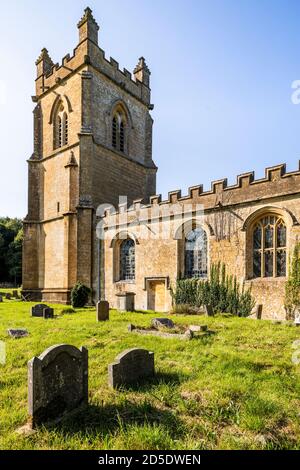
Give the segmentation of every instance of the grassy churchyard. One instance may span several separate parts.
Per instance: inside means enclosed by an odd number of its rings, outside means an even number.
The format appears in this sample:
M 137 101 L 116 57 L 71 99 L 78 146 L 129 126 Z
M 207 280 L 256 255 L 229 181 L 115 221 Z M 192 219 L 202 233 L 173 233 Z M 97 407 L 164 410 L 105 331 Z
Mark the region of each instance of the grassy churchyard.
M 200 336 L 189 341 L 138 335 L 127 330 L 127 325 L 149 326 L 154 313 L 122 313 L 110 311 L 110 321 L 99 323 L 95 322 L 95 308 L 85 308 L 69 314 L 62 306 L 54 305 L 56 319 L 30 318 L 31 303 L 4 300 L 0 305 L 0 340 L 6 344 L 6 363 L 0 367 L 0 449 L 219 449 L 300 449 L 300 366 L 292 363 L 293 342 L 300 337 L 300 327 L 242 318 L 191 316 L 171 316 L 175 324 L 196 325 L 207 324 L 214 334 Z M 89 352 L 89 407 L 65 418 L 60 424 L 39 428 L 36 433 L 26 436 L 17 434 L 16 430 L 27 421 L 27 361 L 58 342 L 87 347 Z M 107 367 L 122 350 L 134 347 L 141 347 L 155 352 L 156 378 L 140 387 L 117 390 L 109 389 Z M 20 339 L 10 339 L 7 334 L 7 328 L 27 328 L 30 336 Z

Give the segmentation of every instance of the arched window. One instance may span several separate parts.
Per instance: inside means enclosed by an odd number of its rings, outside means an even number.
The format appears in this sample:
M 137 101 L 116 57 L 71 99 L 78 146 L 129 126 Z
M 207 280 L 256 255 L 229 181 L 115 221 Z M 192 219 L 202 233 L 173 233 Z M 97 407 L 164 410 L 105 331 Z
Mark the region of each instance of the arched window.
M 121 152 L 125 152 L 126 127 L 126 118 L 124 112 L 121 110 L 119 110 L 114 113 L 112 121 L 112 147 Z
M 122 241 L 120 248 L 120 281 L 135 281 L 135 244 L 132 239 L 128 238 L 128 239 Z
M 284 220 L 278 216 L 270 214 L 263 217 L 254 224 L 252 236 L 253 256 L 253 278 L 264 277 L 279 277 L 286 276 L 286 226 Z
M 68 144 L 69 125 L 68 120 L 68 116 L 67 112 L 65 112 L 62 102 L 57 106 L 57 108 L 54 120 L 54 149 L 56 149 Z
M 189 232 L 185 239 L 185 278 L 203 278 L 207 277 L 207 234 L 202 228 L 198 227 L 199 228 L 195 228 Z

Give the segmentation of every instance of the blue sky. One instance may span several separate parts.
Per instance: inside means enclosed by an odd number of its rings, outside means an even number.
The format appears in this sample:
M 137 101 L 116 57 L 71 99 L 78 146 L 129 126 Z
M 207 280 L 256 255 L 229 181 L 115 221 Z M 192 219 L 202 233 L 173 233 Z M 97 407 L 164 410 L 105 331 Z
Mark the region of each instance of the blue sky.
M 300 107 L 291 102 L 292 82 L 300 78 L 300 1 L 282 0 L 121 0 L 108 1 L 53 0 L 49 3 L 38 0 L 13 0 L 1 3 L 0 56 L 0 127 L 1 147 L 0 216 L 25 216 L 27 208 L 27 160 L 32 152 L 32 118 L 35 70 L 35 61 L 42 47 L 47 47 L 54 62 L 58 62 L 75 47 L 78 41 L 77 23 L 87 5 L 91 7 L 100 27 L 100 47 L 110 56 L 119 61 L 120 66 L 132 70 L 141 55 L 145 56 L 152 73 L 151 78 L 154 126 L 153 157 L 159 168 L 157 191 L 165 196 L 169 190 L 180 189 L 186 195 L 188 186 L 203 184 L 207 190 L 212 180 L 228 177 L 229 183 L 234 183 L 237 174 L 255 169 L 257 178 L 263 176 L 265 167 L 286 161 L 288 170 L 297 169 L 300 156 Z

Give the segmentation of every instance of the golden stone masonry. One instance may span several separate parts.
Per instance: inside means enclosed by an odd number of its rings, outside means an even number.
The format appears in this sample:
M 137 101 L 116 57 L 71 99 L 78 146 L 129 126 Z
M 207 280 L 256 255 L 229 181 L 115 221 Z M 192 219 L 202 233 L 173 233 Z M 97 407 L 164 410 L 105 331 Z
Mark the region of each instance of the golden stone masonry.
M 152 159 L 152 128 L 150 86 L 150 73 L 144 58 L 140 58 L 132 76 L 125 68 L 122 72 L 114 59 L 107 60 L 98 43 L 98 25 L 88 7 L 78 25 L 79 42 L 72 55 L 64 57 L 61 65 L 53 63 L 47 50 L 43 49 L 36 63 L 37 69 L 34 121 L 34 153 L 28 161 L 28 213 L 24 221 L 23 282 L 23 294 L 35 301 L 69 303 L 71 290 L 77 280 L 92 288 L 94 302 L 101 296 L 116 308 L 152 309 L 163 312 L 171 309 L 171 288 L 179 277 L 208 277 L 210 264 L 219 261 L 225 262 L 229 273 L 237 275 L 239 281 L 251 286 L 257 304 L 263 304 L 263 318 L 284 318 L 284 289 L 291 251 L 300 234 L 300 170 L 287 173 L 284 164 L 266 169 L 264 178 L 256 180 L 252 172 L 240 175 L 235 185 L 229 187 L 226 180 L 214 181 L 210 190 L 204 192 L 202 186 L 190 187 L 187 196 L 182 196 L 180 191 L 171 191 L 166 201 L 155 195 L 157 168 Z M 97 240 L 96 229 L 99 219 L 97 209 L 102 204 L 111 204 L 117 211 L 107 210 L 102 219 L 104 240 Z M 119 196 L 127 196 L 130 209 L 119 206 Z M 178 216 L 184 210 L 184 219 Z M 124 212 L 128 220 L 124 224 Z

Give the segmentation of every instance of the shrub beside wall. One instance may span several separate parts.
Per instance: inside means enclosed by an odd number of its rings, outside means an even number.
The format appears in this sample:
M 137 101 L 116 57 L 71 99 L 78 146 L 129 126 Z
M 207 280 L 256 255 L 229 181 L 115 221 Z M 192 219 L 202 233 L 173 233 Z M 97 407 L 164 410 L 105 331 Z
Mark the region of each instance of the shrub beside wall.
M 191 311 L 202 308 L 206 305 L 211 305 L 214 313 L 229 313 L 238 316 L 244 317 L 250 315 L 255 303 L 254 299 L 251 294 L 251 288 L 246 289 L 244 284 L 240 285 L 237 281 L 237 276 L 227 275 L 225 264 L 218 263 L 211 266 L 209 279 L 205 280 L 197 279 L 183 279 L 177 280 L 175 290 L 172 291 L 174 310 L 178 312 L 182 311 Z
M 77 308 L 83 308 L 88 302 L 89 296 L 91 292 L 91 289 L 83 284 L 79 282 L 77 282 L 75 286 L 73 288 L 71 292 L 71 301 L 72 307 Z
M 289 273 L 285 288 L 285 300 L 286 320 L 295 320 L 295 315 L 300 312 L 300 243 L 297 243 L 294 249 L 292 257 L 290 261 Z

